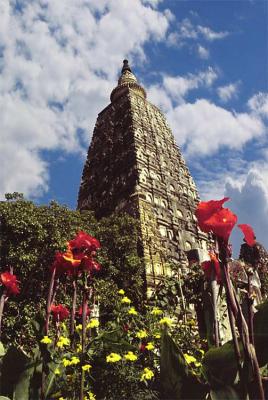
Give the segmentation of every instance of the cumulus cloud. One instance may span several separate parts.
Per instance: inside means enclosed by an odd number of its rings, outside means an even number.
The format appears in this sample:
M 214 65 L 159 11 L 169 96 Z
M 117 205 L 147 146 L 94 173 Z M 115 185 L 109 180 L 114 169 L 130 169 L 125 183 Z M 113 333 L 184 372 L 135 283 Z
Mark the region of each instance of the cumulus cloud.
M 162 110 L 166 111 L 172 109 L 172 100 L 178 103 L 182 103 L 189 92 L 195 89 L 202 88 L 208 88 L 212 86 L 214 82 L 218 77 L 217 71 L 210 66 L 207 70 L 201 71 L 196 74 L 188 74 L 184 76 L 172 76 L 163 74 L 162 78 L 162 85 L 154 85 L 148 88 L 148 96 L 151 101 L 159 105 Z
M 232 98 L 237 97 L 239 85 L 239 82 L 235 82 L 237 83 L 231 83 L 227 85 L 223 86 L 217 88 L 217 92 L 219 97 L 221 101 L 225 103 L 232 99 Z
M 167 39 L 169 45 L 175 45 L 182 46 L 186 43 L 190 41 L 197 41 L 204 40 L 208 42 L 212 42 L 216 40 L 220 40 L 225 38 L 231 34 L 227 31 L 215 31 L 207 26 L 200 25 L 196 25 L 188 18 L 184 18 L 181 22 L 177 24 L 177 29 L 169 34 Z
M 231 198 L 230 204 L 233 211 L 238 215 L 239 223 L 246 223 L 251 225 L 255 232 L 258 241 L 260 241 L 268 250 L 268 190 L 267 186 L 268 176 L 268 163 L 259 162 L 253 164 L 249 169 L 245 177 L 236 176 L 236 179 L 228 179 L 226 183 L 225 194 Z M 237 230 L 232 237 L 236 251 L 238 252 L 242 239 L 242 234 Z
M 198 45 L 197 48 L 197 53 L 199 57 L 199 58 L 204 59 L 208 59 L 210 57 L 210 53 L 209 50 L 204 47 L 200 45 Z
M 97 113 L 109 102 L 108 96 L 115 83 L 121 60 L 127 56 L 136 62 L 143 62 L 146 58 L 142 47 L 149 41 L 159 41 L 164 40 L 172 15 L 169 11 L 159 12 L 157 8 L 158 0 L 138 0 L 133 2 L 112 0 L 69 0 L 54 2 L 46 0 L 26 1 L 20 0 L 15 2 L 1 1 L 0 6 L 1 19 L 0 32 L 0 47 L 1 51 L 0 64 L 0 83 L 1 155 L 3 168 L 0 173 L 0 196 L 9 191 L 22 191 L 27 195 L 38 195 L 48 187 L 49 173 L 48 166 L 42 159 L 41 150 L 61 150 L 61 152 L 81 152 L 88 143 L 88 126 L 92 132 Z
M 197 27 L 197 31 L 206 39 L 209 41 L 219 40 L 224 38 L 228 36 L 229 34 L 229 32 L 225 31 L 214 32 L 211 28 L 199 25 Z
M 248 102 L 248 105 L 251 111 L 263 117 L 268 117 L 268 93 L 259 92 L 259 93 L 250 98 Z

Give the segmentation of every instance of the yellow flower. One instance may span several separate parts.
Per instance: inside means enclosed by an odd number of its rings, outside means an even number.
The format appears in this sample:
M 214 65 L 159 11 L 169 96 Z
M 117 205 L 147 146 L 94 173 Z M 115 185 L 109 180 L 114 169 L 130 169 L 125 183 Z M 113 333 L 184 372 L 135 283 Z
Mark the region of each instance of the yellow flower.
M 173 322 L 172 319 L 168 318 L 169 317 L 165 317 L 163 318 L 158 322 L 162 325 L 164 325 L 171 326 Z
M 96 319 L 91 319 L 87 325 L 87 329 L 91 328 L 95 328 L 99 326 L 99 321 Z
M 63 346 L 67 346 L 70 345 L 70 340 L 68 338 L 61 336 L 60 337 L 56 345 L 58 346 L 56 347 L 63 348 Z
M 88 396 L 90 397 L 83 399 L 86 400 L 96 400 L 96 398 L 93 392 L 88 392 Z
M 160 333 L 156 333 L 153 335 L 156 339 L 160 339 L 161 337 Z
M 131 351 L 130 351 L 124 356 L 126 360 L 132 361 L 136 361 L 138 357 Z
M 48 336 L 44 336 L 42 340 L 40 342 L 45 344 L 49 344 L 53 342 L 52 341 Z
M 85 364 L 87 365 L 83 365 L 82 368 L 83 371 L 87 371 L 91 369 L 93 367 L 89 364 Z
M 62 360 L 62 362 L 65 368 L 66 367 L 71 365 L 71 361 L 65 358 Z
M 55 376 L 56 375 L 60 375 L 60 369 L 58 368 L 57 367 L 54 371 Z
M 197 362 L 196 358 L 186 353 L 185 355 L 184 353 L 184 357 L 187 364 L 189 364 Z
M 81 360 L 77 357 L 74 356 L 71 358 L 70 365 L 77 365 L 80 361 Z
M 140 381 L 151 380 L 153 378 L 154 374 L 154 372 L 148 368 L 144 368 L 143 373 L 141 377 Z
M 199 362 L 195 362 L 194 364 L 196 367 L 200 367 L 201 365 L 201 363 Z
M 136 337 L 140 339 L 144 338 L 148 336 L 146 331 L 144 330 L 142 330 L 136 333 Z
M 128 310 L 128 314 L 133 315 L 137 315 L 138 314 L 134 307 L 132 307 Z
M 81 331 L 82 329 L 82 324 L 78 324 L 76 327 L 76 331 Z
M 62 321 L 60 325 L 61 327 L 64 331 L 67 331 L 67 327 L 65 323 L 63 322 Z
M 82 346 L 83 345 L 79 344 L 77 346 L 76 352 L 77 350 L 77 354 L 78 353 L 82 352 Z
M 202 357 L 203 357 L 205 353 L 203 349 L 199 349 L 197 350 L 201 353 Z
M 131 300 L 126 296 L 124 296 L 121 300 L 122 303 L 129 304 L 131 303 Z
M 121 360 L 121 356 L 119 354 L 115 353 L 110 353 L 106 358 L 106 362 L 113 362 L 111 363 L 117 362 Z
M 57 400 L 67 400 L 65 399 L 62 397 L 61 397 Z
M 154 307 L 151 312 L 152 315 L 159 315 L 163 314 L 163 311 L 156 307 Z
M 148 344 L 144 347 L 148 350 L 153 350 L 155 347 L 153 343 L 154 342 L 148 342 Z
M 122 289 L 121 288 L 118 292 L 118 294 L 123 295 L 125 294 L 125 291 Z

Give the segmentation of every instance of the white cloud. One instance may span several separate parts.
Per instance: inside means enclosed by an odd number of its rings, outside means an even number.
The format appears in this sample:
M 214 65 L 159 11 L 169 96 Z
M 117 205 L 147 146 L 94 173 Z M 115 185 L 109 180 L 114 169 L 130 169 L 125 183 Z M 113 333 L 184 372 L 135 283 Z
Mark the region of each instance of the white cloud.
M 215 71 L 211 66 L 207 70 L 199 72 L 198 74 L 188 74 L 185 76 L 178 76 L 174 77 L 167 75 L 163 75 L 163 88 L 170 97 L 174 100 L 180 102 L 184 102 L 183 98 L 187 95 L 189 91 L 202 87 L 210 87 L 218 77 L 217 71 Z
M 211 29 L 211 28 L 199 25 L 197 26 L 197 30 L 206 40 L 211 41 L 223 39 L 229 35 L 229 32 L 225 31 L 216 32 Z
M 254 138 L 257 138 L 265 133 L 265 128 L 262 122 L 254 116 L 246 113 L 234 113 L 216 105 L 204 99 L 200 99 L 193 103 L 186 103 L 176 107 L 168 113 L 168 119 L 170 122 L 177 140 L 184 147 L 187 154 L 192 156 L 195 155 L 203 156 L 207 154 L 216 153 L 222 147 L 226 146 L 232 149 L 241 149 L 245 143 Z
M 216 154 L 219 150 L 224 148 L 237 150 L 241 150 L 249 141 L 260 138 L 265 142 L 265 134 L 268 131 L 260 114 L 266 113 L 266 104 L 267 98 L 264 94 L 253 96 L 249 102 L 250 112 L 236 112 L 217 105 L 204 98 L 198 99 L 194 103 L 186 102 L 186 95 L 192 90 L 202 88 L 210 89 L 213 84 L 218 77 L 218 73 L 211 66 L 207 70 L 194 74 L 188 74 L 185 76 L 178 76 L 174 77 L 167 75 L 162 75 L 162 84 L 151 86 L 148 90 L 148 99 L 161 108 L 166 114 L 167 119 L 171 126 L 177 142 L 183 149 L 186 156 L 191 158 L 195 157 L 201 158 L 207 155 Z M 225 87 L 225 91 L 220 91 L 222 98 L 227 98 L 234 89 Z M 238 86 L 239 82 L 237 82 L 234 87 Z
M 143 47 L 146 42 L 164 40 L 172 15 L 169 11 L 157 12 L 157 0 L 138 0 L 131 2 L 127 0 L 69 0 L 53 2 L 45 0 L 11 2 L 5 0 L 0 3 L 1 22 L 0 29 L 0 47 L 4 55 L 0 59 L 0 116 L 2 128 L 1 135 L 1 156 L 3 168 L 0 173 L 0 196 L 9 191 L 22 191 L 27 195 L 32 195 L 48 188 L 48 166 L 42 159 L 42 150 L 59 150 L 63 152 L 81 152 L 89 139 L 88 126 L 92 132 L 98 111 L 109 103 L 109 93 L 115 85 L 120 63 L 126 56 L 138 63 L 145 59 Z M 78 128 L 85 131 L 82 144 L 77 133 Z
M 235 82 L 237 83 L 231 83 L 227 85 L 223 86 L 217 88 L 217 92 L 219 97 L 221 101 L 225 103 L 232 99 L 232 98 L 237 97 L 239 85 L 239 82 Z
M 208 59 L 210 55 L 210 54 L 209 50 L 204 47 L 200 45 L 198 45 L 197 48 L 197 52 L 198 56 L 202 59 Z
M 181 22 L 177 24 L 177 30 L 170 33 L 167 39 L 169 45 L 183 46 L 185 43 L 190 41 L 205 40 L 209 42 L 212 42 L 216 40 L 220 40 L 226 38 L 230 33 L 226 31 L 221 31 L 217 32 L 206 26 L 198 25 L 193 24 L 189 18 L 184 18 Z
M 254 95 L 254 96 L 249 99 L 248 104 L 249 108 L 255 113 L 264 117 L 268 117 L 268 93 L 259 92 L 259 93 Z
M 258 162 L 260 163 L 253 163 L 245 177 L 236 176 L 236 179 L 229 179 L 226 183 L 225 194 L 231 198 L 230 207 L 238 216 L 239 223 L 246 223 L 252 225 L 258 241 L 261 242 L 268 250 L 268 190 L 267 186 L 268 176 L 268 163 Z M 238 252 L 243 236 L 238 230 L 235 230 L 232 238 L 236 251 Z

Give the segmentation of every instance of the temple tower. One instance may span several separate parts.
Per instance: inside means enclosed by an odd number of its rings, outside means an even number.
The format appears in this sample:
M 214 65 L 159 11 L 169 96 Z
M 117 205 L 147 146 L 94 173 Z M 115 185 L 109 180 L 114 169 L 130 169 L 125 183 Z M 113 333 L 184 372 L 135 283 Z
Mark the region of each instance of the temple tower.
M 125 59 L 118 85 L 112 91 L 110 98 L 111 102 L 98 116 L 83 173 L 78 199 L 78 209 L 82 210 L 89 209 L 94 211 L 97 218 L 107 216 L 114 212 L 127 212 L 140 220 L 142 251 L 145 260 L 147 281 L 148 285 L 158 280 L 161 275 L 171 273 L 168 262 L 181 263 L 185 258 L 185 251 L 198 248 L 206 249 L 206 235 L 198 229 L 195 218 L 194 213 L 198 199 L 197 189 L 165 118 L 162 112 L 155 106 L 146 100 L 146 91 L 139 84 Z

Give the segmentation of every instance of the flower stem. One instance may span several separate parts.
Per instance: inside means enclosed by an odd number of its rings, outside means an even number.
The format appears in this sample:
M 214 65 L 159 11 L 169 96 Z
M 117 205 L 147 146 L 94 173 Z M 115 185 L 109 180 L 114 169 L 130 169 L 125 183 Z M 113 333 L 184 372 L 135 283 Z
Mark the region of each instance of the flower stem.
M 1 297 L 0 302 L 0 337 L 1 339 L 2 327 L 2 321 L 3 313 L 6 297 L 6 292 L 5 290 Z
M 70 335 L 72 344 L 73 346 L 74 338 L 74 327 L 75 317 L 77 298 L 77 281 L 76 276 L 73 281 L 73 292 L 72 307 L 70 325 Z
M 86 323 L 88 300 L 88 294 L 87 281 L 86 274 L 84 274 L 84 285 L 83 289 L 82 308 L 82 356 L 81 363 L 83 363 L 84 362 L 86 346 Z M 85 376 L 85 372 L 82 368 L 81 377 L 80 396 L 80 400 L 84 400 L 84 392 Z
M 236 322 L 243 347 L 245 355 L 245 359 L 251 366 L 254 378 L 254 382 L 258 393 L 256 393 L 258 400 L 265 400 L 263 387 L 257 359 L 254 346 L 250 343 L 248 326 L 246 322 L 240 305 L 238 301 L 232 286 L 228 267 L 227 256 L 228 252 L 227 247 L 227 243 L 223 242 L 220 245 L 220 253 L 222 264 L 225 280 L 226 293 L 227 305 L 232 313 Z M 230 324 L 234 324 L 233 318 L 230 318 Z M 231 332 L 235 334 L 235 329 L 234 325 Z M 234 340 L 234 346 L 236 346 L 236 340 Z M 248 383 L 244 382 L 247 387 Z M 236 349 L 236 354 L 239 354 Z M 242 378 L 241 374 L 239 378 Z
M 49 327 L 49 322 L 51 310 L 51 301 L 53 293 L 54 284 L 55 278 L 56 268 L 54 267 L 52 272 L 49 289 L 47 300 L 46 316 L 45 329 L 45 335 L 48 335 Z
M 212 280 L 211 281 L 211 286 L 212 300 L 214 325 L 214 338 L 215 346 L 218 347 L 219 347 L 219 327 L 217 315 L 217 284 L 214 276 Z

